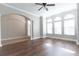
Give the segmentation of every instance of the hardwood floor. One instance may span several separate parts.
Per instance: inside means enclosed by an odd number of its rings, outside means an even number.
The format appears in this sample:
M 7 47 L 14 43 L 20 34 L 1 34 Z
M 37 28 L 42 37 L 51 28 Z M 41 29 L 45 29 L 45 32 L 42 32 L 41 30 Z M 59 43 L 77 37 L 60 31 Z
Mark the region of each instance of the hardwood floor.
M 6 45 L 2 47 L 0 47 L 0 55 L 3 56 L 78 56 L 79 54 L 79 46 L 75 44 L 77 43 L 73 42 L 67 41 L 55 39 L 38 39 L 36 40 L 28 40 L 20 42 L 14 43 L 15 44 Z

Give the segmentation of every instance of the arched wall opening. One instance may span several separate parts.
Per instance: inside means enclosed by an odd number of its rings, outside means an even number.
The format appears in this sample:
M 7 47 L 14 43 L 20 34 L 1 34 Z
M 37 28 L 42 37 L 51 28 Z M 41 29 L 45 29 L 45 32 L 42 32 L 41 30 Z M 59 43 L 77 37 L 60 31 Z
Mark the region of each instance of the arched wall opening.
M 9 15 L 5 15 L 1 16 L 1 31 L 2 29 L 1 34 L 1 39 L 2 45 L 10 44 L 15 42 L 16 40 L 16 42 L 24 40 L 31 39 L 31 20 L 23 15 L 17 14 L 7 14 Z M 29 28 L 29 26 L 30 26 L 30 27 Z

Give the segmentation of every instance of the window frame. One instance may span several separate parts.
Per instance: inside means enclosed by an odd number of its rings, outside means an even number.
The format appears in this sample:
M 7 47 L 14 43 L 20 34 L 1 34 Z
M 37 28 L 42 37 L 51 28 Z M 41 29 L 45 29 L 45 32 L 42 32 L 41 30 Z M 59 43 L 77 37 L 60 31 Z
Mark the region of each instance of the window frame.
M 63 37 L 61 36 L 70 38 L 72 37 L 75 37 L 76 35 L 76 23 L 74 25 L 75 25 L 75 34 L 73 35 L 68 35 L 64 34 L 64 22 L 65 20 L 69 20 L 74 19 L 75 21 L 76 22 L 76 9 L 72 9 L 74 10 L 68 10 L 70 11 L 60 13 L 47 18 L 46 17 L 46 21 L 50 18 L 51 18 L 53 22 L 52 21 L 53 27 L 51 28 L 53 28 L 52 32 L 53 30 L 53 34 L 51 35 L 56 36 L 60 36 Z M 58 22 L 59 21 L 63 22 L 61 23 L 62 25 L 61 24 L 62 30 L 62 34 L 55 34 L 54 29 L 54 22 Z M 74 17 L 66 19 L 64 19 L 64 16 L 68 14 L 73 14 L 74 16 Z M 62 20 L 54 21 L 55 16 L 56 17 L 61 17 Z M 47 31 L 47 21 L 46 24 L 46 35 L 50 35 L 52 34 L 48 34 Z
M 67 13 L 67 14 L 63 16 L 65 16 L 69 14 L 73 14 L 74 16 L 74 17 L 66 19 L 63 20 L 63 25 L 64 25 L 64 21 L 73 20 L 74 19 L 75 21 L 76 17 L 75 19 L 76 15 L 75 17 L 74 13 Z M 69 35 L 64 33 L 64 30 L 63 31 L 63 35 L 70 36 L 75 36 L 76 35 L 76 31 L 75 31 L 74 35 L 70 35 L 69 33 Z M 75 27 L 75 23 L 74 21 L 74 25 Z M 75 28 L 74 30 L 76 30 L 76 27 Z M 64 28 L 64 26 L 62 27 Z
M 55 18 L 54 16 L 53 22 L 54 26 L 53 25 L 54 30 L 53 28 L 54 32 L 54 35 L 61 35 L 62 33 L 62 21 L 62 17 L 61 16 L 56 16 Z M 61 34 L 56 34 L 55 31 L 55 23 L 57 22 L 61 22 Z M 60 20 L 55 21 L 54 19 L 57 17 L 58 17 L 61 18 L 61 20 Z
M 53 21 L 52 18 L 48 18 L 50 19 L 46 19 L 46 29 L 46 34 L 53 34 L 53 25 Z M 48 33 L 48 25 L 47 27 L 48 23 L 52 23 L 52 33 Z M 52 21 L 52 22 L 48 22 L 47 20 L 48 20 L 51 19 Z

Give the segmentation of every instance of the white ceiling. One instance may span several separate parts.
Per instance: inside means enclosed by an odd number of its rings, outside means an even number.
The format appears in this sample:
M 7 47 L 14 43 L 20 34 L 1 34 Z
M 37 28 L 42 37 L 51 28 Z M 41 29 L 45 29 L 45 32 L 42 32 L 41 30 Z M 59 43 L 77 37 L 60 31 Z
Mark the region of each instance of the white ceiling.
M 42 6 L 38 5 L 37 5 L 33 3 L 6 3 L 9 5 L 13 7 L 15 7 L 19 9 L 21 9 L 30 13 L 33 14 L 40 16 L 45 16 L 43 15 L 48 16 L 50 16 L 54 14 L 58 13 L 69 10 L 74 9 L 76 8 L 76 4 L 74 3 L 54 3 L 57 5 L 53 6 L 48 6 L 46 7 L 50 10 L 48 11 L 47 11 L 43 9 L 40 11 L 37 10 Z

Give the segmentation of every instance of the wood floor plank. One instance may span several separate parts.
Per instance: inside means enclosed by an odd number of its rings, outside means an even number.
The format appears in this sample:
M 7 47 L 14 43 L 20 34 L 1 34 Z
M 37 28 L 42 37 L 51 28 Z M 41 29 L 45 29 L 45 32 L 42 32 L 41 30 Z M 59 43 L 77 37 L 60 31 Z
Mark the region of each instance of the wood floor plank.
M 0 55 L 3 56 L 79 56 L 79 46 L 75 44 L 77 43 L 69 41 L 54 39 L 44 38 L 44 39 L 30 40 L 19 42 L 7 45 L 6 45 L 2 47 L 0 47 Z

